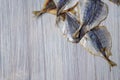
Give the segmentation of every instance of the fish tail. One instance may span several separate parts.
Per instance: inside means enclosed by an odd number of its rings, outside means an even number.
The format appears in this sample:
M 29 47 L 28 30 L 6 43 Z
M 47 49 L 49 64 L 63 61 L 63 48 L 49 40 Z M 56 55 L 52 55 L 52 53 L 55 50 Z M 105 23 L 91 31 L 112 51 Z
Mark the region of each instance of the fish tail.
M 111 60 L 109 59 L 108 63 L 109 63 L 111 67 L 117 66 L 117 64 Z
M 111 68 L 112 67 L 117 66 L 117 64 L 111 60 L 110 61 L 108 54 L 107 56 L 105 50 L 106 52 L 106 48 L 105 48 L 100 51 L 104 52 L 102 54 L 107 61 Z
M 39 11 L 33 11 L 32 13 L 36 16 L 38 17 L 47 12 L 46 11 L 44 8 L 43 10 Z
M 113 61 L 108 58 L 106 58 L 106 59 L 111 67 L 117 66 L 117 64 Z
M 111 68 L 117 66 L 117 64 L 108 58 L 107 59 L 108 63 L 110 65 L 109 68 L 111 72 Z

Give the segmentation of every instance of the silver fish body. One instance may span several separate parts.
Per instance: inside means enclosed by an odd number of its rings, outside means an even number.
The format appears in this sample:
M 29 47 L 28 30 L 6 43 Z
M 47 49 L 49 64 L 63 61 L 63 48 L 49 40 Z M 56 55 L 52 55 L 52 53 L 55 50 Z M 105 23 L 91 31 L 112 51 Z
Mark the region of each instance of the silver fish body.
M 109 59 L 109 55 L 110 56 L 113 54 L 111 53 L 112 41 L 111 36 L 107 29 L 103 26 L 99 26 L 99 24 L 107 18 L 108 12 L 108 8 L 107 4 L 106 4 L 100 0 L 65 0 L 59 0 L 57 6 L 53 0 L 45 0 L 44 7 L 39 11 L 35 11 L 33 12 L 37 17 L 43 15 L 41 14 L 48 13 L 53 14 L 57 17 L 56 20 L 57 25 L 60 30 L 67 40 L 73 43 L 79 43 L 89 52 L 94 55 L 101 56 L 109 63 L 112 67 L 117 65 L 117 64 Z M 118 5 L 120 4 L 120 0 L 109 0 L 113 2 Z M 81 4 L 78 6 L 79 1 Z M 82 9 L 79 8 L 81 7 Z
M 103 21 L 107 18 L 108 12 L 108 8 L 107 4 L 106 4 L 100 0 L 85 0 L 82 7 L 81 12 L 80 10 L 81 13 L 80 18 L 81 16 L 80 20 L 81 18 L 80 23 L 81 21 L 81 27 L 79 27 L 79 28 L 73 36 L 76 37 L 80 37 L 80 40 L 86 33 L 87 32 L 93 28 L 97 26 Z M 79 36 L 75 36 L 78 35 L 79 34 Z
M 101 56 L 105 59 L 107 60 L 107 61 L 110 65 L 110 66 L 114 67 L 112 66 L 116 66 L 116 63 L 115 63 L 109 59 L 109 56 L 113 55 L 111 53 L 112 41 L 111 36 L 107 29 L 105 28 L 107 27 L 101 26 L 98 27 L 93 29 L 85 34 L 85 35 L 81 40 L 80 42 L 83 47 L 89 52 L 94 55 Z
M 65 14 L 65 18 L 64 22 L 61 18 L 60 21 L 58 23 L 59 28 L 62 33 L 66 38 L 67 40 L 73 43 L 78 43 L 80 41 L 79 38 L 74 39 L 72 35 L 73 35 L 78 28 L 79 28 L 80 24 L 76 17 L 71 13 L 67 13 Z
M 70 8 L 75 5 L 78 1 L 79 0 L 59 0 L 58 4 L 57 5 L 57 16 L 59 16 L 61 12 Z
M 100 0 L 86 0 L 81 10 L 81 22 L 86 25 L 91 26 L 91 27 L 96 26 L 103 20 L 107 17 L 108 13 L 108 6 Z

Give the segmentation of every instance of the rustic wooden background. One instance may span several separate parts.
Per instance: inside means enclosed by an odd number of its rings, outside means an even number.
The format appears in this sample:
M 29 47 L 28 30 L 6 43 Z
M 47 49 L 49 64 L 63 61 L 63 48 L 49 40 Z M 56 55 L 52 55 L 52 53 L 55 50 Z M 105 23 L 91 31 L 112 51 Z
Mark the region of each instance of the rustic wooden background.
M 113 68 L 111 72 L 110 73 L 109 67 L 106 61 L 101 58 L 92 56 L 82 47 L 78 44 L 73 44 L 66 41 L 55 26 L 55 18 L 53 15 L 47 14 L 43 15 L 42 17 L 37 19 L 33 17 L 32 11 L 35 10 L 40 10 L 43 5 L 44 0 L 0 0 L 0 80 L 120 80 L 120 7 L 117 6 L 112 4 L 111 2 L 105 1 L 109 6 L 109 15 L 107 19 L 102 25 L 106 25 L 112 36 L 113 41 L 112 45 L 112 50 L 113 56 L 110 58 L 118 64 L 118 66 Z

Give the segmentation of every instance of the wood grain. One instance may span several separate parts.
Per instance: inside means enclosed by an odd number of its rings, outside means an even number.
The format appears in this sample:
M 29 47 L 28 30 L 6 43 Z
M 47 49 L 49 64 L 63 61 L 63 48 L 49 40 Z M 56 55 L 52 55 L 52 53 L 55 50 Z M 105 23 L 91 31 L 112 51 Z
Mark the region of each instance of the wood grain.
M 35 10 L 40 10 L 43 5 L 44 0 L 0 0 L 0 53 L 0 80 L 120 80 L 120 27 L 120 7 L 117 6 L 107 1 L 106 2 L 109 6 L 109 14 L 107 19 L 102 25 L 106 25 L 112 36 L 113 41 L 112 42 L 112 50 L 113 56 L 110 58 L 118 64 L 118 66 L 113 68 L 111 72 L 110 73 L 109 66 L 106 61 L 105 61 L 101 58 L 90 55 L 83 47 L 78 44 L 73 44 L 69 42 L 66 41 L 60 33 L 58 29 L 55 25 L 55 18 L 53 15 L 47 14 L 43 15 L 42 17 L 37 19 L 33 16 L 32 11 Z

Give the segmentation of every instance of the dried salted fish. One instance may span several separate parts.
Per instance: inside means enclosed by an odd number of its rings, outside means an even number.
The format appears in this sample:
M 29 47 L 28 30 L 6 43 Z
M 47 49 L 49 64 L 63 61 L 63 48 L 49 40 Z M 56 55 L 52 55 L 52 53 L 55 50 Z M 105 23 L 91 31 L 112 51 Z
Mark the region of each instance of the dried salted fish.
M 79 3 L 79 0 L 59 0 L 58 4 L 57 5 L 57 16 L 59 16 L 62 12 L 63 11 L 68 9 L 75 5 L 78 1 Z
M 64 21 L 61 19 L 59 20 L 58 25 L 62 33 L 67 39 L 69 41 L 74 43 L 78 43 L 80 41 L 79 38 L 74 39 L 73 36 L 72 36 L 79 27 L 80 25 L 79 21 L 77 19 L 74 14 L 70 13 L 66 13 L 64 14 L 65 16 L 65 20 Z
M 120 0 L 108 0 L 118 5 L 120 5 Z
M 56 22 L 58 27 L 62 33 L 67 39 L 69 41 L 74 43 L 78 43 L 79 42 L 79 38 L 75 38 L 75 40 L 72 35 L 74 34 L 79 27 L 80 25 L 79 19 L 80 19 L 79 5 L 78 4 L 80 3 L 76 3 L 73 7 L 69 8 L 67 11 L 65 10 L 62 12 L 63 13 L 58 16 L 56 21 L 58 22 Z
M 41 11 L 33 11 L 33 12 L 37 17 L 45 13 L 49 13 L 55 15 L 56 17 L 56 22 L 63 35 L 65 36 L 67 40 L 71 42 L 76 43 L 80 42 L 82 46 L 92 54 L 95 55 L 103 57 L 109 63 L 111 67 L 116 66 L 117 64 L 109 59 L 109 56 L 113 55 L 111 53 L 112 41 L 110 33 L 107 31 L 106 27 L 102 26 L 99 26 L 99 24 L 107 18 L 108 12 L 108 8 L 107 4 L 106 4 L 100 0 L 80 0 L 80 4 L 81 3 L 78 7 L 79 1 L 77 0 L 59 0 L 57 6 L 53 0 L 46 0 L 44 4 L 44 6 Z M 118 0 L 109 0 L 119 5 L 120 3 L 120 1 Z M 82 7 L 82 9 L 79 8 Z M 81 11 L 81 15 L 80 13 Z
M 112 42 L 111 36 L 106 27 L 104 26 L 99 26 L 95 28 L 94 28 L 90 31 L 86 33 L 84 37 L 82 38 L 80 42 L 81 44 L 86 50 L 95 55 L 101 56 L 105 59 L 106 59 L 108 63 L 109 63 L 111 67 L 118 65 L 117 64 L 109 59 L 109 56 L 111 56 L 111 52 Z
M 91 29 L 99 25 L 102 21 L 106 19 L 108 14 L 108 8 L 107 4 L 104 3 L 100 0 L 85 0 L 85 1 L 82 7 L 81 12 L 81 25 L 78 30 L 77 30 L 73 36 L 73 37 L 78 38 L 76 37 L 80 37 L 80 40 L 86 33 L 87 32 Z
M 39 16 L 40 16 L 45 13 L 50 13 L 56 15 L 56 7 L 57 9 L 55 2 L 52 0 L 45 0 L 44 6 L 43 6 L 42 10 L 38 11 L 33 11 L 33 14 L 38 17 Z

